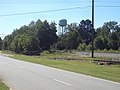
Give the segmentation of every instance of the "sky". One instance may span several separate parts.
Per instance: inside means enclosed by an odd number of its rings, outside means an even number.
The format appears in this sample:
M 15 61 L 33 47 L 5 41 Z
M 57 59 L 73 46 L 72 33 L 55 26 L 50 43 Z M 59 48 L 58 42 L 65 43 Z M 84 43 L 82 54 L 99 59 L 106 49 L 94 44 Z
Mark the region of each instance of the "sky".
M 4 36 L 12 33 L 14 29 L 18 29 L 22 26 L 24 25 L 28 25 L 31 21 L 35 21 L 35 22 L 39 19 L 43 21 L 46 20 L 49 22 L 54 21 L 58 24 L 60 19 L 67 19 L 68 24 L 73 23 L 75 22 L 79 24 L 81 20 L 91 19 L 91 4 L 92 0 L 0 0 L 0 37 L 4 38 Z M 97 28 L 103 25 L 105 23 L 103 22 L 115 21 L 119 23 L 120 25 L 120 0 L 95 0 L 95 28 Z M 63 10 L 63 9 L 67 9 L 68 10 Z M 31 14 L 26 14 L 26 13 L 30 13 Z

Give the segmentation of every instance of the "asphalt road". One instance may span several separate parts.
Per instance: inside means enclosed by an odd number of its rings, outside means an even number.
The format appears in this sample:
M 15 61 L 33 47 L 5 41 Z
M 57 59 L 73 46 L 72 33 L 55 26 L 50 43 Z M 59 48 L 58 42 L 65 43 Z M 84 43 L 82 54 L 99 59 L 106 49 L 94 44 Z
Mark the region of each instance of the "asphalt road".
M 31 63 L 17 60 L 6 57 L 0 55 L 0 78 L 10 87 L 14 90 L 120 90 L 120 83 L 118 83 L 106 80 L 96 78 L 80 74 L 70 72 L 58 69 L 56 69 L 49 67 L 41 65 Z

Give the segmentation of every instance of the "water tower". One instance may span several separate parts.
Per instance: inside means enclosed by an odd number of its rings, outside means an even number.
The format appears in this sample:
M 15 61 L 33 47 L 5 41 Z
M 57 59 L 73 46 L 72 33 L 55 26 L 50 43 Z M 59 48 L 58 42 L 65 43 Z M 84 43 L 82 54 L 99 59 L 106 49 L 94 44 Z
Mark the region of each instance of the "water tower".
M 64 28 L 67 24 L 67 20 L 65 19 L 61 19 L 59 22 L 59 26 L 61 26 L 62 28 L 62 34 L 63 36 L 63 26 Z

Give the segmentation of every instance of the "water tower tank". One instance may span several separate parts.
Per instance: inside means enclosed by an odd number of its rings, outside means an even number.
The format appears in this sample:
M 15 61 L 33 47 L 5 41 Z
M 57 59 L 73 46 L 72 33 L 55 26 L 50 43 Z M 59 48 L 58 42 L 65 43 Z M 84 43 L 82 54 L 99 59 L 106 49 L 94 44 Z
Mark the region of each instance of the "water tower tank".
M 61 19 L 59 22 L 59 26 L 62 26 L 63 27 L 67 25 L 67 20 L 65 19 Z

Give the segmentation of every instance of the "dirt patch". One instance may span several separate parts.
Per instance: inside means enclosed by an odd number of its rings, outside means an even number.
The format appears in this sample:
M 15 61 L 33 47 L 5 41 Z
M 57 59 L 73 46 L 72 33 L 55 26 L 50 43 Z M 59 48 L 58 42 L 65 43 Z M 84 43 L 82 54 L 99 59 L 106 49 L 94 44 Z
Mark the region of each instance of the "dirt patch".
M 0 54 L 1 55 L 9 57 L 9 56 L 13 56 L 15 55 L 7 54 Z

